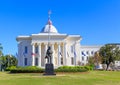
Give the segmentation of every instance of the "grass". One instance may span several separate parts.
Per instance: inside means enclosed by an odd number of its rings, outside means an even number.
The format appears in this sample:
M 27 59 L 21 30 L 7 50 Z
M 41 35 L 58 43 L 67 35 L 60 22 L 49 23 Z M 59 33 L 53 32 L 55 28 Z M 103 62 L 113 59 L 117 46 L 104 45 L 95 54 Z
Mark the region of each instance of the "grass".
M 0 85 L 120 85 L 120 72 L 106 71 L 90 71 L 92 72 L 80 73 L 57 73 L 57 76 L 43 76 L 42 74 L 36 73 L 29 73 L 21 74 L 23 73 L 17 74 L 10 74 L 6 72 L 0 72 Z

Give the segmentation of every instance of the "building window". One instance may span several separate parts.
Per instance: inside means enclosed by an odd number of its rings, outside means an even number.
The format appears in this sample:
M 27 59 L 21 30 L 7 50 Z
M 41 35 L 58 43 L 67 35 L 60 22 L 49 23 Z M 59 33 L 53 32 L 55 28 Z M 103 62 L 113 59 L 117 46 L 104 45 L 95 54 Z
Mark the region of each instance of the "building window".
M 63 65 L 63 58 L 61 56 L 61 65 Z
M 38 66 L 38 58 L 35 58 L 35 66 Z
M 24 58 L 24 64 L 26 67 L 27 63 L 27 58 Z
M 87 55 L 83 52 L 85 51 L 83 51 L 81 52 L 82 56 L 86 56 Z
M 36 46 L 35 49 L 35 53 L 38 53 L 38 46 Z
M 91 51 L 91 55 L 94 55 L 94 51 Z
M 74 65 L 74 59 L 75 58 L 71 57 L 71 64 Z
M 87 55 L 87 60 L 88 62 L 89 58 Z
M 28 48 L 29 47 L 25 46 L 25 50 L 24 53 L 28 53 Z
M 71 46 L 71 51 L 73 54 L 74 50 L 74 46 Z
M 82 61 L 84 61 L 84 57 L 82 55 Z
M 89 55 L 89 51 L 86 51 L 86 54 Z

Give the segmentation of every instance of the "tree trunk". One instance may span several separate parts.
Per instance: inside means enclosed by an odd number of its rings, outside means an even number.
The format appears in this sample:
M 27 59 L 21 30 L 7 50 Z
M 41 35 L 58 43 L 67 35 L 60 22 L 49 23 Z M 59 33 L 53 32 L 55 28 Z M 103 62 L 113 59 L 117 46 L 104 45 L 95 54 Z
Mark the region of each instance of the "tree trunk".
M 107 71 L 109 66 L 111 62 L 105 64 L 107 64 L 106 72 Z

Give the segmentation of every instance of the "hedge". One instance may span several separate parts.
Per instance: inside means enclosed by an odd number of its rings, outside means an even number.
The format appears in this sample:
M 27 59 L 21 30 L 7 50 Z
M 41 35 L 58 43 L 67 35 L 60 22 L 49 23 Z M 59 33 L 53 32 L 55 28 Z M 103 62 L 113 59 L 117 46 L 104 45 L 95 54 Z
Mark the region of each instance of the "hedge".
M 57 72 L 85 72 L 90 70 L 90 68 L 89 67 L 81 66 L 60 66 L 62 67 L 58 67 L 58 68 L 54 70 Z
M 10 67 L 5 70 L 9 70 L 11 74 L 12 73 L 42 73 L 46 70 L 45 69 L 39 68 L 35 66 L 28 66 L 24 67 Z M 55 72 L 85 72 L 93 69 L 91 68 L 93 67 L 87 66 L 60 66 L 62 67 L 57 67 L 59 68 L 55 69 Z
M 4 70 L 7 71 L 11 71 L 12 69 L 16 69 L 16 66 L 12 66 L 8 67 Z
M 10 70 L 10 73 L 43 73 L 44 71 L 44 69 L 36 67 L 37 66 L 27 66 L 25 67 L 18 67 Z

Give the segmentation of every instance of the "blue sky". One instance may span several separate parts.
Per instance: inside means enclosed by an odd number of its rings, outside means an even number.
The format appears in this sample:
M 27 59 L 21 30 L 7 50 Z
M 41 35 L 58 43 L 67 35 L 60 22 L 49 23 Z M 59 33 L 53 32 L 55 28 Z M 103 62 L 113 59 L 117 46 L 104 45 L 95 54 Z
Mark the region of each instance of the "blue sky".
M 1 42 L 4 49 L 3 52 L 5 54 L 15 54 L 17 51 L 17 46 L 16 37 L 19 35 L 29 35 L 37 33 L 39 33 L 46 23 L 48 18 L 48 9 L 52 10 L 51 21 L 52 19 L 53 24 L 57 29 L 59 33 L 76 34 L 81 35 L 83 39 L 82 38 L 81 44 L 84 45 L 102 45 L 108 43 L 120 43 L 120 0 L 0 0 L 0 44 Z

